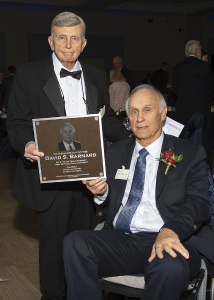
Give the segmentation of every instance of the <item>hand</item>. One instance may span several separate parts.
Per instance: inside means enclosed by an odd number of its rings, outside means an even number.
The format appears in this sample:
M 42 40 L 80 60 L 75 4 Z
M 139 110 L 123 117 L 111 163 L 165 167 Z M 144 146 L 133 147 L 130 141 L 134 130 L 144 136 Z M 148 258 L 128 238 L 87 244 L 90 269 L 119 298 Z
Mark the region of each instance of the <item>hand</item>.
M 164 250 L 170 255 L 174 258 L 178 255 L 172 250 L 174 249 L 187 259 L 189 258 L 189 253 L 181 243 L 176 233 L 171 230 L 167 228 L 163 228 L 159 234 L 158 235 L 154 245 L 153 246 L 150 258 L 148 260 L 150 263 L 156 256 L 160 259 L 164 258 L 163 254 L 163 250 Z
M 35 142 L 29 142 L 25 148 L 25 151 L 24 156 L 26 159 L 31 161 L 32 162 L 38 161 L 37 160 L 38 155 L 39 157 L 43 157 L 44 155 L 44 153 L 42 152 L 38 152 L 36 149 L 36 147 Z
M 106 180 L 107 179 L 97 178 L 93 180 L 84 180 L 82 181 L 90 191 L 94 194 L 100 195 L 100 196 L 104 195 L 107 191 L 107 187 Z

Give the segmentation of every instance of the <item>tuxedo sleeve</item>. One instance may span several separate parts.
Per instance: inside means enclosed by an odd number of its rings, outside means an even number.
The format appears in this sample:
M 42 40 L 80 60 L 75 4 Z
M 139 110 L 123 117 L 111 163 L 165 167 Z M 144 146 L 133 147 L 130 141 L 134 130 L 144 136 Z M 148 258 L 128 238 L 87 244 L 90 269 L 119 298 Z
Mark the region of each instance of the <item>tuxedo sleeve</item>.
M 9 137 L 11 143 L 13 148 L 17 151 L 23 156 L 25 149 L 25 145 L 30 141 L 34 141 L 34 136 L 32 122 L 32 117 L 33 119 L 30 102 L 28 96 L 28 88 L 25 81 L 24 75 L 20 67 L 14 76 L 14 83 L 12 87 L 9 99 L 10 104 L 8 108 L 7 128 Z
M 113 143 L 126 138 L 129 137 L 130 133 L 121 122 L 118 121 L 116 115 L 114 111 L 110 106 L 109 94 L 107 86 L 107 81 L 106 74 L 104 73 L 103 88 L 103 105 L 105 105 L 105 114 L 102 120 L 103 130 L 104 137 L 108 140 Z
M 209 200 L 209 185 L 208 174 L 205 161 L 206 156 L 204 148 L 198 144 L 195 153 L 191 153 L 193 158 L 186 180 L 185 187 L 185 196 L 183 200 L 183 204 L 181 204 L 177 212 L 173 217 L 166 221 L 162 228 L 168 228 L 175 232 L 179 237 L 180 241 L 183 241 L 191 237 L 194 231 L 194 225 L 198 223 L 203 223 L 209 221 L 211 212 L 211 206 Z M 180 164 L 183 162 L 181 160 Z

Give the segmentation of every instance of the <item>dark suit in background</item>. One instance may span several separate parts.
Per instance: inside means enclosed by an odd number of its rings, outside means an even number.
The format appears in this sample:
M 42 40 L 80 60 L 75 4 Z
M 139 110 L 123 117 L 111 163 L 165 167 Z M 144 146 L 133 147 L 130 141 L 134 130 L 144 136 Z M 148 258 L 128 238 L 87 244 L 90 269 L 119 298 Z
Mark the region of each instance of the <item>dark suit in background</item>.
M 59 144 L 58 142 L 58 145 L 59 151 L 66 151 L 66 149 L 62 140 Z M 80 150 L 81 148 L 81 143 L 80 143 L 76 141 L 72 141 L 75 147 L 75 150 Z
M 167 94 L 167 77 L 168 75 L 166 71 L 165 71 L 161 68 L 157 70 L 153 73 L 151 80 L 152 85 L 156 87 L 163 95 L 166 94 Z
M 1 87 L 1 93 L 4 97 L 4 100 L 3 105 L 7 111 L 8 108 L 8 105 L 9 97 L 11 90 L 13 82 L 14 76 L 15 75 L 11 75 L 8 77 L 3 79 Z
M 28 207 L 38 212 L 39 224 L 41 233 L 40 248 L 40 281 L 46 292 L 41 299 L 65 299 L 66 295 L 66 287 L 62 257 L 62 240 L 66 234 L 76 229 L 92 229 L 94 225 L 95 209 L 93 202 L 93 196 L 80 181 L 66 183 L 40 184 L 37 162 L 31 163 L 23 158 L 26 144 L 34 139 L 32 123 L 32 118 L 44 118 L 64 116 L 64 105 L 58 83 L 53 66 L 52 56 L 43 60 L 25 65 L 19 68 L 15 76 L 13 87 L 11 91 L 7 125 L 9 135 L 12 146 L 18 151 L 20 155 L 15 176 L 12 194 L 14 198 Z M 84 77 L 86 92 L 86 98 L 88 105 L 90 114 L 94 114 L 99 112 L 101 108 L 105 105 L 105 114 L 102 120 L 104 136 L 109 140 L 113 142 L 128 137 L 129 133 L 121 123 L 117 121 L 114 111 L 110 108 L 107 85 L 106 74 L 94 66 L 85 63 L 81 63 Z
M 126 67 L 122 66 L 120 70 L 123 75 L 125 78 L 127 83 L 129 84 L 130 88 L 130 92 L 132 91 L 134 87 L 134 83 L 133 82 L 131 73 Z
M 158 210 L 164 222 L 163 228 L 171 229 L 178 235 L 181 242 L 190 252 L 190 259 L 186 260 L 180 255 L 176 258 L 172 258 L 164 252 L 164 259 L 155 258 L 151 263 L 147 262 L 158 233 L 142 232 L 127 235 L 112 228 L 113 221 L 121 205 L 126 185 L 128 180 L 115 179 L 115 175 L 122 165 L 129 170 L 135 143 L 134 138 L 124 140 L 109 147 L 106 154 L 107 181 L 109 186 L 109 192 L 105 202 L 100 206 L 104 206 L 109 203 L 108 213 L 106 218 L 103 232 L 95 231 L 74 232 L 66 237 L 64 243 L 64 254 L 66 275 L 70 297 L 67 299 L 101 299 L 98 272 L 100 276 L 115 276 L 141 273 L 145 272 L 145 278 L 148 289 L 143 293 L 142 299 L 157 299 L 157 294 L 161 292 L 163 297 L 158 299 L 168 299 L 164 293 L 169 291 L 179 299 L 180 287 L 184 284 L 184 291 L 188 284 L 188 276 L 193 276 L 196 264 L 200 269 L 200 258 L 199 263 L 191 261 L 196 249 L 214 263 L 213 245 L 214 237 L 214 231 L 211 225 L 203 226 L 197 236 L 193 235 L 195 223 L 208 221 L 210 217 L 209 186 L 206 165 L 204 160 L 206 156 L 203 147 L 165 134 L 161 152 L 168 151 L 171 147 L 176 155 L 183 153 L 183 160 L 176 164 L 176 168 L 171 166 L 167 174 L 164 174 L 166 167 L 163 162 L 159 162 L 156 184 L 156 202 Z M 178 276 L 176 280 L 164 277 L 169 273 L 165 269 L 163 261 L 169 258 L 170 267 Z M 191 268 L 190 274 L 183 276 L 179 273 L 185 263 L 184 269 L 188 270 L 187 262 Z
M 198 113 L 202 113 L 204 118 L 203 139 L 203 145 L 206 151 L 207 155 L 207 162 L 212 169 L 212 142 L 211 138 L 212 132 L 211 107 L 210 99 L 210 95 L 214 93 L 214 78 L 212 70 L 208 63 L 196 58 L 195 56 L 189 56 L 186 60 L 176 65 L 173 69 L 173 73 L 172 82 L 174 91 L 177 96 L 175 116 L 176 121 L 186 125 L 193 114 Z M 181 137 L 183 137 L 185 128 L 182 133 Z

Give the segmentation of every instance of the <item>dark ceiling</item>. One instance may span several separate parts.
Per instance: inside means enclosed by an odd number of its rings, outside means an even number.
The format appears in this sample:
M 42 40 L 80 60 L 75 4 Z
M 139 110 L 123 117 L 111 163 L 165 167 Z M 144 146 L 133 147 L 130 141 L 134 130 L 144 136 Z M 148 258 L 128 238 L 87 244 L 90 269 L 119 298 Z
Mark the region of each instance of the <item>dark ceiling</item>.
M 163 15 L 164 14 L 170 15 L 171 14 L 188 14 L 199 15 L 204 13 L 208 15 L 214 14 L 214 0 L 59 0 L 14 0 L 7 0 L 3 1 L 0 1 L 0 7 L 33 9 L 56 10 L 85 11 L 90 12 L 102 12 L 118 14 L 140 14 L 144 15 L 159 14 Z

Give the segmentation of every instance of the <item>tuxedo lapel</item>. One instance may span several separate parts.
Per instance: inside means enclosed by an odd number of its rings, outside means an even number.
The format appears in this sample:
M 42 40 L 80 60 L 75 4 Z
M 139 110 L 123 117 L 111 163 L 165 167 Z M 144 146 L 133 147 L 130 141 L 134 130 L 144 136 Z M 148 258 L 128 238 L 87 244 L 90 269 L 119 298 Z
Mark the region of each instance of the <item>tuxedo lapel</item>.
M 156 187 L 156 199 L 157 201 L 167 181 L 168 177 L 169 174 L 170 176 L 170 167 L 169 169 L 166 175 L 165 176 L 166 165 L 162 162 L 160 160 L 157 174 Z M 174 149 L 174 146 L 171 139 L 170 140 L 170 136 L 164 134 L 164 138 L 162 146 L 161 152 L 169 151 L 170 148 Z
M 62 96 L 59 88 L 59 84 L 53 68 L 52 56 L 49 56 L 51 57 L 47 59 L 43 75 L 42 79 L 47 82 L 43 88 L 44 91 L 48 97 L 54 107 L 59 115 L 59 116 L 63 116 L 65 115 L 64 110 L 64 104 L 62 100 Z
M 96 86 L 94 84 L 93 73 L 92 75 L 88 68 L 86 68 L 85 64 L 81 62 L 85 84 L 86 94 L 86 100 L 88 105 L 89 111 L 90 114 L 94 114 L 98 113 L 97 109 L 98 95 L 98 90 Z

